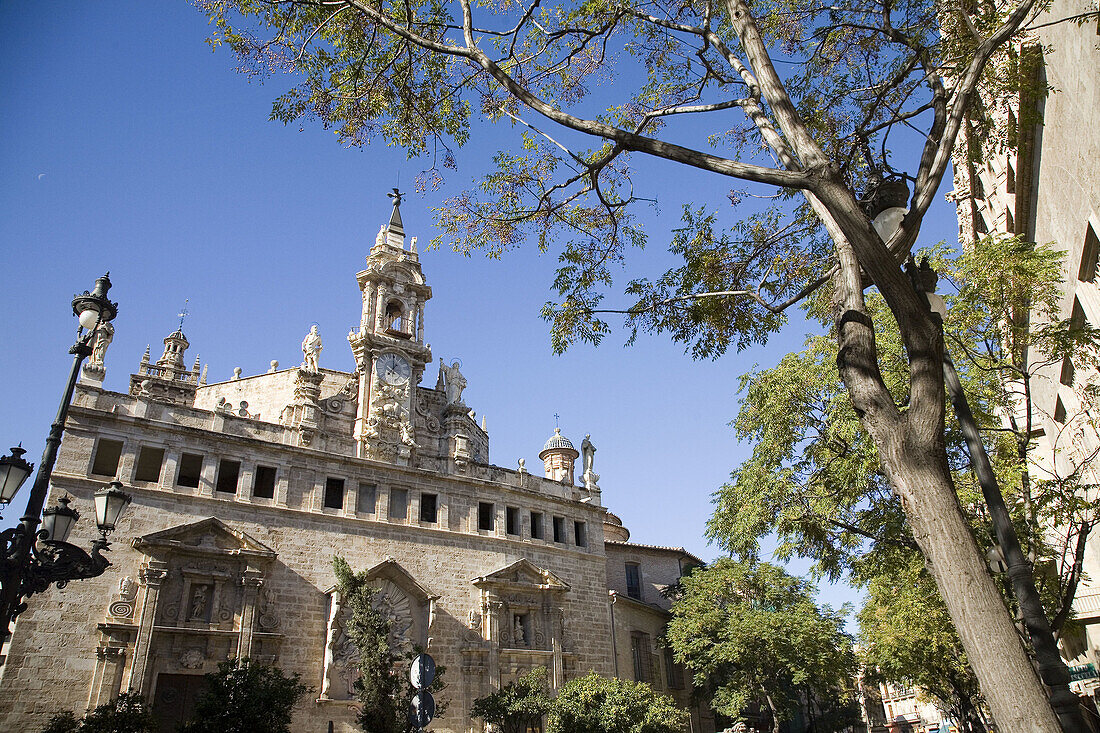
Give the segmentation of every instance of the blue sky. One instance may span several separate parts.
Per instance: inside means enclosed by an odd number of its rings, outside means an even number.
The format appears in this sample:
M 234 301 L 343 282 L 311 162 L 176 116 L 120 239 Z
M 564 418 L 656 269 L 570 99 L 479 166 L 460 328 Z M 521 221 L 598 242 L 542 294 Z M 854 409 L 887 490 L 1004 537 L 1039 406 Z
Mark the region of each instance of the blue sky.
M 347 150 L 317 124 L 285 126 L 268 120 L 271 100 L 288 86 L 285 78 L 249 84 L 227 51 L 210 52 L 205 17 L 185 2 L 79 2 L 50 7 L 0 0 L 0 240 L 6 272 L 0 306 L 6 316 L 6 337 L 0 347 L 0 445 L 22 443 L 36 463 L 67 373 L 75 327 L 69 300 L 109 269 L 119 310 L 105 387 L 122 392 L 148 343 L 155 359 L 187 299 L 188 364 L 200 354 L 212 381 L 265 371 L 273 358 L 286 367 L 301 360 L 301 338 L 315 321 L 326 341 L 321 366 L 350 370 L 354 367 L 345 334 L 359 323 L 359 295 L 354 277 L 391 208 L 384 194 L 396 185 L 409 192 L 421 164 L 382 144 Z M 469 385 L 463 398 L 489 425 L 491 462 L 512 468 L 522 456 L 531 469 L 559 414 L 562 431 L 577 444 L 590 432 L 605 504 L 623 518 L 637 542 L 681 546 L 708 560 L 717 552 L 702 537 L 712 494 L 747 453 L 728 425 L 738 409 L 738 376 L 755 364 L 769 365 L 803 341 L 799 323 L 765 347 L 698 363 L 662 336 L 640 336 L 634 347 L 622 348 L 627 334 L 617 330 L 599 348 L 583 345 L 554 357 L 539 309 L 549 297 L 557 254 L 540 255 L 531 247 L 510 252 L 500 262 L 438 250 L 420 257 L 434 296 L 426 308 L 426 333 L 436 359 L 461 359 Z M 664 249 L 684 202 L 707 203 L 729 215 L 726 193 L 734 184 L 667 163 L 643 160 L 640 193 L 659 202 L 644 218 L 652 243 L 621 275 L 657 275 L 673 264 Z M 406 232 L 426 244 L 436 233 L 429 207 L 471 183 L 509 127 L 477 128 L 441 192 L 409 195 L 402 209 Z M 924 241 L 955 237 L 954 211 L 940 200 L 925 225 Z M 837 588 L 825 596 L 835 601 L 851 595 Z

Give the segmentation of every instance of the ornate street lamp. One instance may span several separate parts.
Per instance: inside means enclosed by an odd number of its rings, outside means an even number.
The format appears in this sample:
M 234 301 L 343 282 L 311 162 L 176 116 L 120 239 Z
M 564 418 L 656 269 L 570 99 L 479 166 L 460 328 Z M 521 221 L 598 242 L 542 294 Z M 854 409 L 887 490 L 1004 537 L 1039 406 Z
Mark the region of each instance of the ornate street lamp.
M 46 445 L 24 514 L 19 524 L 0 533 L 0 629 L 5 639 L 9 636 L 12 619 L 26 609 L 26 599 L 32 594 L 46 590 L 54 582 L 61 588 L 71 580 L 95 577 L 102 574 L 111 564 L 101 553 L 108 548 L 107 538 L 131 499 L 116 480 L 95 493 L 96 519 L 101 536 L 92 542 L 91 554 L 66 541 L 80 514 L 69 506 L 70 498 L 62 497 L 56 507 L 42 511 L 81 364 L 93 352 L 93 344 L 100 324 L 111 321 L 117 314 L 117 305 L 106 297 L 111 284 L 107 274 L 98 279 L 94 290 L 75 296 L 71 304 L 80 324 L 76 342 L 70 350 L 74 358 L 65 392 L 47 438 Z M 34 466 L 21 458 L 25 452 L 21 447 L 11 448 L 11 454 L 0 458 L 0 508 L 11 503 L 19 489 L 32 472 Z

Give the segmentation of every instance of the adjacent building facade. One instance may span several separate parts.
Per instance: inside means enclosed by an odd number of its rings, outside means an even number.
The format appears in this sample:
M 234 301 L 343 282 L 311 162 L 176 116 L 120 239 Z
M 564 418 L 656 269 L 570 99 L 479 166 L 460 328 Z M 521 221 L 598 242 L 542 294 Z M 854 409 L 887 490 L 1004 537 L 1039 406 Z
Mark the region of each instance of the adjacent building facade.
M 961 242 L 969 245 L 989 233 L 1017 234 L 1029 241 L 1054 244 L 1064 251 L 1062 293 L 1059 317 L 1100 327 L 1100 281 L 1097 277 L 1100 225 L 1100 171 L 1095 163 L 1100 154 L 1100 28 L 1095 4 L 1077 0 L 1055 0 L 1035 22 L 1026 42 L 1010 50 L 1017 63 L 1009 66 L 1019 72 L 1019 94 L 994 99 L 985 93 L 973 110 L 956 148 L 954 199 L 958 206 Z M 1037 479 L 1078 481 L 1085 485 L 1100 486 L 1100 435 L 1096 388 L 1100 383 L 1098 373 L 1068 359 L 1040 369 L 1032 381 L 1032 472 Z M 1081 581 L 1074 604 L 1075 617 L 1084 623 L 1063 633 L 1061 642 L 1079 693 L 1093 693 L 1098 685 L 1096 670 L 1100 655 L 1100 537 L 1094 529 L 1085 549 Z M 1066 551 L 1063 573 L 1070 567 L 1078 538 L 1075 528 L 1051 527 L 1051 542 Z M 1007 135 L 986 139 L 980 132 L 990 123 L 999 124 Z M 1019 426 L 1026 424 L 1027 408 L 1022 407 L 1014 417 Z
M 424 337 L 430 289 L 421 269 L 414 237 L 407 247 L 398 202 L 356 277 L 362 296 L 360 327 L 346 336 L 357 367 L 352 373 L 322 367 L 321 336 L 314 327 L 304 340 L 302 366 L 209 384 L 198 362 L 186 366 L 187 339 L 181 328 L 165 338 L 162 357 L 143 356 L 125 394 L 104 390 L 106 333 L 76 392 L 54 477 L 51 500 L 67 493 L 77 508 L 90 508 L 92 492 L 117 476 L 135 498 L 117 531 L 106 575 L 34 596 L 16 624 L 1 673 L 0 730 L 33 730 L 62 708 L 80 712 L 131 690 L 150 699 L 167 730 L 187 717 L 204 675 L 226 659 L 251 657 L 299 674 L 315 691 L 296 711 L 294 731 L 354 731 L 357 651 L 344 630 L 345 616 L 331 566 L 334 555 L 369 573 L 396 649 L 426 648 L 446 670 L 446 713 L 431 726 L 438 731 L 476 731 L 482 724 L 468 715 L 472 702 L 536 666 L 545 666 L 554 688 L 590 670 L 644 680 L 689 705 L 688 682 L 660 645 L 669 602 L 657 592 L 700 561 L 681 549 L 639 546 L 603 504 L 587 436 L 580 452 L 557 430 L 542 449 L 543 475 L 489 464 L 489 437 L 461 396 L 466 383 L 458 364 L 435 363 Z M 695 710 L 692 730 L 713 730 L 713 720 Z M 421 385 L 422 378 L 435 373 L 435 387 Z

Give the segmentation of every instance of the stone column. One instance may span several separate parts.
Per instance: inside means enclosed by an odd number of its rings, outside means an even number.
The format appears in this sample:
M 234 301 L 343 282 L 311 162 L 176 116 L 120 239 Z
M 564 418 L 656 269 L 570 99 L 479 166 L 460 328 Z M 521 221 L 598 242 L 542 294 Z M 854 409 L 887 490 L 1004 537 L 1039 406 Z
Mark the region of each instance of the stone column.
M 563 640 L 561 636 L 561 624 L 557 623 L 554 617 L 553 608 L 549 602 L 545 602 L 543 606 L 543 613 L 548 622 L 552 655 L 551 690 L 558 690 L 564 683 Z
M 376 322 L 375 331 L 382 332 L 386 324 L 384 323 L 385 315 L 385 300 L 387 293 L 387 288 L 385 283 L 379 283 L 377 290 L 378 293 L 376 301 Z
M 418 316 L 418 320 L 416 340 L 418 344 L 423 344 L 424 334 L 424 308 L 423 303 L 417 306 Z
M 151 560 L 141 568 L 139 575 L 140 582 L 145 586 L 145 590 L 134 648 L 134 658 L 127 687 L 130 693 L 145 694 L 148 687 L 146 677 L 149 658 L 151 650 L 151 640 L 161 585 L 167 576 L 167 562 Z
M 258 593 L 264 582 L 259 572 L 255 570 L 247 570 L 240 581 L 243 588 L 243 592 L 241 616 L 241 624 L 239 632 L 239 642 L 237 652 L 238 659 L 248 658 L 252 656 L 252 645 L 255 622 L 255 615 Z
M 489 646 L 489 684 L 492 689 L 499 689 L 501 680 L 500 669 L 500 658 L 501 628 L 503 608 L 503 603 L 498 600 L 488 600 L 483 603 L 483 612 L 485 616 L 488 634 Z

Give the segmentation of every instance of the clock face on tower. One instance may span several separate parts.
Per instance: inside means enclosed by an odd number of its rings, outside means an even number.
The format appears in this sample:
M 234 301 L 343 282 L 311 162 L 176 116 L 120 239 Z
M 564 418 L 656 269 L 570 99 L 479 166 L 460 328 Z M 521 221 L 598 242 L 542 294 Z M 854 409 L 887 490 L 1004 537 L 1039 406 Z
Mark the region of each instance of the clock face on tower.
M 396 353 L 388 352 L 377 357 L 376 366 L 380 379 L 390 385 L 405 385 L 411 377 L 411 365 L 405 358 Z

